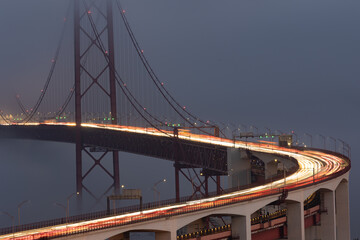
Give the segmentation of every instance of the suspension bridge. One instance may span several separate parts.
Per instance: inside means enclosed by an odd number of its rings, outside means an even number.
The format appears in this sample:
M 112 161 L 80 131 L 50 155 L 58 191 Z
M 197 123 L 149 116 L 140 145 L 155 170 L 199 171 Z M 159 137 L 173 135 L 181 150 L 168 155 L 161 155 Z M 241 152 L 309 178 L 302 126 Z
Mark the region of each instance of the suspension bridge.
M 127 20 L 126 13 L 119 1 L 111 0 L 102 1 L 76 0 L 70 2 L 57 48 L 52 59 L 49 73 L 34 105 L 30 106 L 22 101 L 20 96 L 15 96 L 20 112 L 5 109 L 0 112 L 0 137 L 63 142 L 76 144 L 76 190 L 79 194 L 78 203 L 81 208 L 83 194 L 88 194 L 99 202 L 112 192 L 120 197 L 121 191 L 119 173 L 119 151 L 165 159 L 174 163 L 175 199 L 141 206 L 99 212 L 4 229 L 0 233 L 0 239 L 48 239 L 52 238 L 97 239 L 127 239 L 126 233 L 133 231 L 154 231 L 157 239 L 190 239 L 202 236 L 206 239 L 218 239 L 231 236 L 240 239 L 277 239 L 287 237 L 291 239 L 303 239 L 320 234 L 325 239 L 349 239 L 348 178 L 350 167 L 350 148 L 345 146 L 342 154 L 321 149 L 303 148 L 292 146 L 292 141 L 277 145 L 269 142 L 251 142 L 227 138 L 217 123 L 201 119 L 177 101 L 152 69 Z M 179 229 L 197 220 L 214 216 L 220 219 L 224 216 L 231 216 L 231 225 L 223 223 L 223 231 L 207 229 L 207 234 L 197 231 L 179 235 Z M 92 191 L 91 186 L 86 186 L 84 180 L 90 177 L 96 167 L 102 169 L 112 180 L 112 184 L 104 188 L 104 193 L 97 197 Z M 285 211 L 271 212 L 276 218 L 270 218 L 270 213 L 266 215 L 270 225 L 264 226 L 263 222 L 258 223 L 254 214 L 259 209 L 271 205 L 284 206 Z M 317 192 L 319 193 L 317 210 L 306 212 L 304 201 Z M 193 195 L 181 196 L 180 176 L 192 183 Z M 230 189 L 225 189 L 220 181 L 225 175 L 230 177 Z M 105 158 L 110 158 L 113 164 L 110 170 L 101 163 Z M 86 159 L 94 163 L 89 169 L 83 169 L 83 163 Z M 216 192 L 209 191 L 209 180 L 216 183 Z M 266 238 L 260 238 L 262 232 L 275 234 Z M 253 168 L 252 162 L 259 163 L 258 174 Z M 320 230 L 305 231 L 311 227 L 315 230 L 321 221 Z M 255 224 L 260 224 L 260 230 L 255 228 Z

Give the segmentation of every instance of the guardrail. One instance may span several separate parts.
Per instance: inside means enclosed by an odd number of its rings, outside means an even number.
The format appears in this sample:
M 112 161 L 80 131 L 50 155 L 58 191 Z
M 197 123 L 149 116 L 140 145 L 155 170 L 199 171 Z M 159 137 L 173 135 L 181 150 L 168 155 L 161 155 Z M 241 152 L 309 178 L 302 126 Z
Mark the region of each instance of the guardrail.
M 14 226 L 14 232 L 17 232 L 35 229 L 63 224 L 70 224 L 88 220 L 92 220 L 101 218 L 106 217 L 119 215 L 134 212 L 139 212 L 141 209 L 140 205 L 133 205 L 125 207 L 113 209 L 109 212 L 105 210 L 91 213 L 77 215 L 68 217 L 60 218 L 38 222 L 29 224 L 25 224 L 18 226 Z M 154 209 L 176 204 L 180 204 L 185 203 L 192 200 L 199 200 L 224 194 L 246 189 L 260 185 L 263 185 L 283 178 L 283 174 L 281 173 L 269 179 L 254 183 L 237 187 L 230 188 L 223 190 L 221 194 L 219 194 L 215 191 L 209 193 L 208 197 L 204 197 L 199 194 L 195 195 L 190 199 L 191 195 L 187 196 L 181 197 L 178 203 L 175 198 L 142 204 L 142 211 Z M 0 229 L 0 235 L 8 234 L 13 232 L 13 228 L 10 227 Z M 297 171 L 298 167 L 295 167 L 288 170 L 287 174 L 290 175 Z
M 162 218 L 185 214 L 198 211 L 215 208 L 261 198 L 267 196 L 281 195 L 284 191 L 294 191 L 306 187 L 312 186 L 340 176 L 349 171 L 351 166 L 350 159 L 345 156 L 338 153 L 327 151 L 332 154 L 340 156 L 349 163 L 344 169 L 329 176 L 322 176 L 322 177 L 299 181 L 297 183 L 283 187 L 270 189 L 264 191 L 260 193 L 255 193 L 226 199 L 222 199 L 202 204 L 196 204 L 176 209 L 164 211 L 158 211 L 153 213 L 140 215 L 132 217 L 128 220 L 114 218 L 101 224 L 92 224 L 75 228 L 66 228 L 60 232 L 46 233 L 48 239 L 53 238 L 104 229 L 157 219 Z M 141 209 L 139 205 L 122 208 L 118 208 L 110 214 L 106 211 L 101 211 L 93 213 L 79 215 L 70 217 L 66 221 L 66 218 L 61 218 L 13 227 L 11 227 L 0 229 L 0 235 L 16 233 L 17 232 L 54 226 L 64 224 L 71 224 L 108 217 L 112 217 L 126 213 L 137 212 Z M 178 203 L 175 199 L 165 200 L 160 202 L 147 203 L 143 205 L 143 211 L 149 210 L 171 205 L 184 203 L 189 201 L 188 197 L 182 197 Z M 250 185 L 228 189 L 221 193 L 224 194 L 233 192 L 258 185 L 250 184 Z M 208 197 L 212 197 L 217 196 L 216 192 L 211 192 Z M 193 200 L 206 199 L 198 195 Z M 263 184 L 271 182 L 267 180 L 262 183 Z

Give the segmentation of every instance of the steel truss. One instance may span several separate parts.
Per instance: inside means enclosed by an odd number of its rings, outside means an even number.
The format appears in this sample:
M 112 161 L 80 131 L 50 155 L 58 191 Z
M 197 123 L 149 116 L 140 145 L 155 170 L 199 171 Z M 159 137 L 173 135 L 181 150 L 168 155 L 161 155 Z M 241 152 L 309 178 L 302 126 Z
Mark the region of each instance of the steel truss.
M 199 173 L 195 170 L 193 164 L 186 164 L 187 160 L 186 157 L 190 155 L 185 153 L 184 145 L 179 144 L 178 133 L 178 129 L 174 128 L 174 140 L 173 144 L 174 154 L 175 181 L 175 185 L 176 201 L 179 202 L 180 200 L 180 172 L 192 185 L 193 189 L 193 193 L 190 197 L 189 200 L 193 199 L 198 192 L 202 197 L 207 197 L 209 192 L 209 178 L 215 181 L 216 186 L 216 190 L 217 194 L 221 194 L 222 190 L 221 185 L 221 180 L 220 175 L 227 175 L 227 162 L 226 155 L 224 150 L 220 151 L 221 154 L 219 156 L 218 152 L 207 151 L 205 155 L 203 151 L 194 151 L 192 156 L 196 159 L 201 159 L 203 165 L 200 167 L 203 167 L 202 171 Z M 218 169 L 210 168 L 210 166 L 215 163 L 219 163 L 220 165 Z M 197 181 L 194 181 L 190 172 L 189 169 L 191 169 L 195 176 Z M 215 128 L 215 132 L 214 134 L 217 138 L 219 135 L 218 128 Z M 186 173 L 181 169 L 187 169 L 187 173 Z
M 97 6 L 96 1 L 92 1 L 88 5 L 86 0 L 74 0 L 74 45 L 75 67 L 75 119 L 77 128 L 76 141 L 76 190 L 80 196 L 79 206 L 83 195 L 83 189 L 96 199 L 97 202 L 113 188 L 115 193 L 118 193 L 120 189 L 119 166 L 119 161 L 118 150 L 106 151 L 98 160 L 91 152 L 87 150 L 81 130 L 82 116 L 82 100 L 95 85 L 99 87 L 109 98 L 111 113 L 111 120 L 113 125 L 118 123 L 117 115 L 116 98 L 115 65 L 113 20 L 112 0 L 106 0 L 106 11 L 101 10 L 101 8 Z M 105 172 L 113 180 L 113 184 L 99 197 L 95 196 L 88 188 L 84 186 L 84 180 L 94 168 L 96 166 L 100 166 Z M 88 54 L 91 49 L 96 48 L 103 52 L 100 41 L 100 36 L 107 34 L 107 50 L 104 54 L 105 67 L 99 72 L 94 74 L 84 63 L 86 58 L 88 58 Z M 91 8 L 101 16 L 106 23 L 103 29 L 97 34 L 93 31 L 87 31 L 84 24 L 93 24 L 91 17 Z M 84 158 L 84 154 L 94 160 L 94 164 L 84 175 L 82 166 Z M 113 162 L 113 166 L 112 173 L 101 164 L 101 160 L 107 155 L 111 155 Z M 99 79 L 107 73 L 108 72 L 110 91 L 106 90 L 106 87 L 102 85 Z M 86 88 L 81 90 L 81 83 L 87 75 L 93 82 Z M 91 41 L 84 43 L 80 40 L 82 36 Z

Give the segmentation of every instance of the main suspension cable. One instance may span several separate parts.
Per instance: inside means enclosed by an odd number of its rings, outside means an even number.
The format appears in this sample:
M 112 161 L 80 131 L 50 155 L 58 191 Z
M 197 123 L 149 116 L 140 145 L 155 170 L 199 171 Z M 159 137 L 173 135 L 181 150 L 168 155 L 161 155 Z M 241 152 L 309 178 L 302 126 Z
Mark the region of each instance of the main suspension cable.
M 23 122 L 24 123 L 28 123 L 32 118 L 37 111 L 42 102 L 44 98 L 51 80 L 54 72 L 55 68 L 60 52 L 65 33 L 66 26 L 68 21 L 67 20 L 70 12 L 71 6 L 70 1 L 69 4 L 66 15 L 63 28 L 62 29 L 59 42 L 55 53 L 55 57 L 53 59 L 52 63 L 51 68 L 44 86 L 42 90 L 41 89 L 41 94 L 35 105 L 27 116 Z

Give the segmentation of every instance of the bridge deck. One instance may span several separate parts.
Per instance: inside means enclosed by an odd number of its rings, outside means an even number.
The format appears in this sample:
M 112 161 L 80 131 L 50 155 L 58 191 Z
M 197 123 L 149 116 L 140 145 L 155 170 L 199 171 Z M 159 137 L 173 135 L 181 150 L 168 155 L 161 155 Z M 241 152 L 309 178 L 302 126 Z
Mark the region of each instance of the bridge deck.
M 186 167 L 202 168 L 214 172 L 214 175 L 227 175 L 227 152 L 226 147 L 204 143 L 191 141 L 174 137 L 164 136 L 156 136 L 142 133 L 112 130 L 99 128 L 89 128 L 85 127 L 77 128 L 73 126 L 49 125 L 20 125 L 0 126 L 0 138 L 30 139 L 71 143 L 75 143 L 77 131 L 79 130 L 82 138 L 82 143 L 86 146 L 92 147 L 93 146 L 105 148 L 109 150 L 116 150 L 158 158 L 173 161 Z

